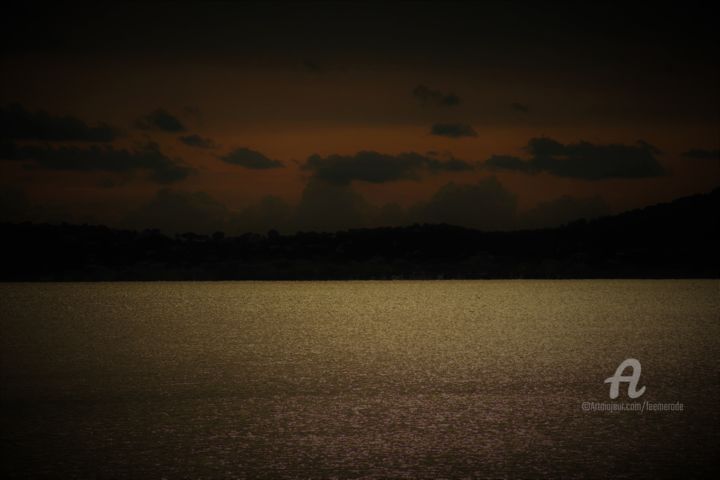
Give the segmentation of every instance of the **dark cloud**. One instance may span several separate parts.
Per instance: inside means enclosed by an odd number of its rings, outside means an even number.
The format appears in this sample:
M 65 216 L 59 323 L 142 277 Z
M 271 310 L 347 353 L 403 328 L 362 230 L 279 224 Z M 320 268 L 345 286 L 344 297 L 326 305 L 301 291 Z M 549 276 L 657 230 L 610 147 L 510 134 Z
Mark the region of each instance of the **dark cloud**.
M 362 195 L 353 190 L 349 185 L 330 182 L 315 178 L 311 178 L 305 188 L 294 214 L 293 223 L 294 229 L 301 230 L 332 231 L 354 228 L 367 227 L 373 209 L 365 200 Z
M 291 206 L 281 199 L 273 196 L 268 196 L 244 208 L 232 216 L 230 231 L 240 233 L 249 232 L 264 233 L 271 229 L 292 233 L 298 231 L 333 231 L 372 226 L 380 210 L 371 205 L 349 185 L 342 185 L 315 178 L 311 178 L 306 185 L 297 205 Z M 404 212 L 399 224 L 405 223 Z
M 37 203 L 36 199 L 32 199 L 25 191 L 13 186 L 0 186 L 0 222 L 7 222 L 14 223 L 25 222 L 48 223 L 56 223 L 68 222 L 73 223 L 88 222 L 88 218 L 75 215 L 68 211 L 56 201 L 45 201 L 48 203 Z
M 283 163 L 277 160 L 271 159 L 259 152 L 246 148 L 238 148 L 219 158 L 224 162 L 250 169 L 265 169 L 280 168 L 284 167 Z
M 526 105 L 519 103 L 516 102 L 511 104 L 511 108 L 516 111 L 523 113 L 528 113 L 530 108 Z
M 353 155 L 339 155 L 335 154 L 324 157 L 313 155 L 309 157 L 303 169 L 313 172 L 315 178 L 338 184 L 347 184 L 353 181 L 363 181 L 373 183 L 381 183 L 400 180 L 419 179 L 421 172 L 437 173 L 444 171 L 465 171 L 474 168 L 470 164 L 461 160 L 452 158 L 448 160 L 444 160 L 412 152 L 395 155 L 383 154 L 372 151 L 361 151 Z
M 496 178 L 491 176 L 472 184 L 447 183 L 429 199 L 404 208 L 396 204 L 372 205 L 348 183 L 341 184 L 312 177 L 308 182 L 297 205 L 291 206 L 278 197 L 268 196 L 230 216 L 223 206 L 205 194 L 192 194 L 162 190 L 155 199 L 136 213 L 133 226 L 145 228 L 157 223 L 163 230 L 176 231 L 184 227 L 183 218 L 187 217 L 197 231 L 206 232 L 218 230 L 223 223 L 227 223 L 226 231 L 237 233 L 251 232 L 264 233 L 271 229 L 290 233 L 298 231 L 334 231 L 368 227 L 409 225 L 415 223 L 448 224 L 484 230 L 509 230 L 558 226 L 580 218 L 591 219 L 611 212 L 601 197 L 577 198 L 566 196 L 540 203 L 526 212 L 518 212 L 516 195 L 505 188 Z M 144 208 L 151 212 L 140 217 Z
M 557 176 L 590 180 L 597 180 L 617 178 L 643 178 L 661 176 L 666 172 L 654 156 L 660 151 L 648 143 L 640 141 L 635 145 L 625 145 L 619 144 L 597 145 L 585 141 L 569 144 L 563 144 L 552 139 L 543 137 L 530 139 L 525 149 L 531 157 L 527 160 L 505 155 L 496 155 L 487 160 L 484 165 L 489 168 L 493 169 L 519 171 L 531 173 L 545 172 Z
M 696 159 L 702 159 L 715 160 L 720 159 L 720 150 L 693 149 L 687 151 L 682 154 L 684 157 Z
M 237 214 L 233 216 L 232 223 L 232 229 L 238 233 L 252 232 L 263 233 L 273 229 L 288 230 L 293 222 L 292 214 L 294 213 L 293 208 L 280 198 L 273 196 L 266 196 L 256 203 L 250 205 L 243 209 Z
M 590 219 L 610 214 L 610 210 L 607 204 L 602 198 L 598 196 L 586 198 L 578 198 L 570 196 L 563 196 L 553 200 L 542 202 L 519 216 L 518 221 L 518 227 L 525 228 L 533 228 L 552 227 L 559 226 L 578 219 Z
M 186 131 L 184 124 L 176 117 L 163 109 L 158 109 L 137 120 L 136 123 L 137 128 L 145 130 L 153 130 L 165 132 L 177 133 Z
M 181 142 L 188 146 L 205 149 L 212 149 L 216 147 L 215 142 L 211 139 L 196 134 L 187 135 L 178 137 Z
M 53 170 L 114 172 L 118 173 L 145 170 L 150 172 L 150 179 L 159 183 L 172 183 L 186 178 L 193 170 L 185 165 L 178 159 L 172 159 L 163 154 L 156 143 L 149 143 L 132 150 L 114 148 L 110 146 L 92 146 L 87 148 L 75 147 L 61 147 L 18 145 L 9 142 L 0 145 L 0 160 L 31 162 L 29 166 Z
M 477 133 L 469 124 L 447 123 L 440 123 L 432 126 L 431 133 L 433 135 L 450 137 L 450 138 L 473 137 L 477 137 Z
M 15 187 L 0 187 L 0 222 L 19 222 L 29 220 L 32 207 L 25 193 L 21 190 Z
M 268 197 L 246 208 L 232 219 L 233 228 L 240 232 L 251 231 L 262 233 L 272 229 L 290 232 L 301 230 L 333 231 L 367 227 L 409 225 L 415 223 L 448 224 L 484 230 L 510 230 L 559 226 L 580 218 L 590 219 L 610 213 L 608 206 L 601 197 L 581 198 L 566 196 L 540 203 L 526 212 L 518 212 L 516 195 L 508 190 L 494 177 L 487 177 L 474 184 L 459 184 L 451 182 L 443 186 L 429 199 L 404 208 L 396 204 L 374 206 L 348 184 L 339 184 L 313 178 L 307 184 L 298 205 L 293 208 L 280 199 L 273 197 Z
M 460 104 L 460 98 L 452 92 L 446 94 L 439 90 L 431 89 L 424 85 L 419 85 L 412 90 L 413 96 L 423 104 L 426 105 L 455 106 Z
M 500 169 L 522 171 L 527 171 L 529 168 L 529 163 L 518 157 L 509 155 L 493 155 L 484 164 L 487 168 L 494 169 Z
M 474 170 L 475 167 L 471 164 L 463 160 L 452 157 L 444 159 L 432 158 L 428 158 L 426 164 L 428 171 L 432 173 L 445 172 L 461 172 Z
M 390 226 L 398 226 L 410 224 L 410 219 L 405 209 L 397 203 L 389 203 L 375 209 L 372 221 L 372 225 L 381 227 Z
M 409 217 L 415 221 L 425 223 L 445 223 L 488 230 L 498 230 L 512 228 L 514 225 L 517 202 L 516 196 L 505 188 L 495 177 L 488 177 L 475 184 L 463 184 L 449 183 L 438 190 L 428 202 L 411 207 Z
M 111 126 L 104 124 L 100 124 L 96 126 L 90 126 L 81 120 L 70 116 L 54 116 L 42 110 L 33 112 L 26 110 L 22 105 L 14 103 L 4 107 L 0 107 L 0 138 L 16 140 L 61 141 L 96 142 L 109 142 L 117 138 L 117 131 Z
M 226 207 L 205 192 L 189 192 L 163 188 L 148 202 L 127 216 L 124 222 L 127 227 L 135 229 L 157 228 L 168 234 L 189 232 L 206 234 L 226 230 L 230 217 Z

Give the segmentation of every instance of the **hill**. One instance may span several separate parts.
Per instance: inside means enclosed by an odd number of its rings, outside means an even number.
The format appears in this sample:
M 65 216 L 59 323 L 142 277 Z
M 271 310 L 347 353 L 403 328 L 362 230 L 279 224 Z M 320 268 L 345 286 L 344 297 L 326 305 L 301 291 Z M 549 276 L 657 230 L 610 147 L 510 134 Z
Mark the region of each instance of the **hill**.
M 137 232 L 90 225 L 0 224 L 2 267 L 0 281 L 141 280 L 346 279 L 505 278 L 603 278 L 622 277 L 647 278 L 718 277 L 720 273 L 718 252 L 719 234 L 720 188 L 710 192 L 591 221 L 579 220 L 559 228 L 508 232 L 487 232 L 447 225 L 415 225 L 404 227 L 361 229 L 329 233 L 306 232 L 283 236 L 271 230 L 267 235 L 249 234 L 227 238 L 222 233 L 206 236 L 189 233 L 170 237 L 155 230 Z

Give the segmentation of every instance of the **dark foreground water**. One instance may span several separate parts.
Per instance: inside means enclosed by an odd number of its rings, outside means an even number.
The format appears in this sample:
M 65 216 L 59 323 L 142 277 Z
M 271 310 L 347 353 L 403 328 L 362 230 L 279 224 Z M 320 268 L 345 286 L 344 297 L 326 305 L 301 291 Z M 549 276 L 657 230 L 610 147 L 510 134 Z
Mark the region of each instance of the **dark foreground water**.
M 1 409 L 2 477 L 113 478 L 532 478 L 547 477 L 628 478 L 699 477 L 711 467 L 720 448 L 720 298 L 718 281 L 429 281 L 389 282 L 29 284 L 0 284 Z M 627 384 L 621 385 L 619 399 L 610 401 L 606 379 L 629 356 L 641 361 L 644 395 L 635 400 L 627 398 Z M 583 402 L 682 402 L 685 411 L 583 412 Z

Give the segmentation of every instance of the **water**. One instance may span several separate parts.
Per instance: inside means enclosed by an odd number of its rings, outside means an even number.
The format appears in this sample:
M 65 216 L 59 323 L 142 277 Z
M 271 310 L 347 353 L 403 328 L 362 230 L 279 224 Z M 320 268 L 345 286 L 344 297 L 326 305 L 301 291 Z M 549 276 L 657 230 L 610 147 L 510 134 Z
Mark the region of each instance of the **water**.
M 718 281 L 499 281 L 198 283 L 12 284 L 0 285 L 3 477 L 98 478 L 517 478 L 540 477 L 627 478 L 692 477 L 710 468 L 719 448 L 720 342 Z M 684 403 L 683 412 L 582 412 L 582 401 L 610 402 L 607 379 L 628 356 L 641 360 L 644 394 L 638 401 Z M 623 384 L 619 401 L 629 401 Z

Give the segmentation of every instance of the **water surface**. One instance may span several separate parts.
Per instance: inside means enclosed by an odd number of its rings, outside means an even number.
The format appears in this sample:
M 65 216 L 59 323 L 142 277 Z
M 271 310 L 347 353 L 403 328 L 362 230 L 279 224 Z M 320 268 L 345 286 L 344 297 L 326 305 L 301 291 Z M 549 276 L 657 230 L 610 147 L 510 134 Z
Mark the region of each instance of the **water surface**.
M 514 281 L 131 283 L 0 284 L 2 412 L 3 477 L 114 478 L 515 478 L 519 477 L 650 478 L 698 475 L 710 467 L 719 445 L 717 402 L 720 398 L 720 299 L 717 281 Z M 605 378 L 627 357 L 640 359 L 646 393 L 640 400 L 684 403 L 684 412 L 582 412 L 582 401 L 610 402 Z

